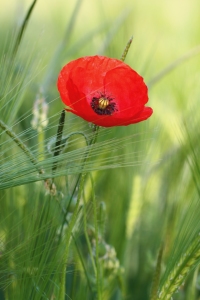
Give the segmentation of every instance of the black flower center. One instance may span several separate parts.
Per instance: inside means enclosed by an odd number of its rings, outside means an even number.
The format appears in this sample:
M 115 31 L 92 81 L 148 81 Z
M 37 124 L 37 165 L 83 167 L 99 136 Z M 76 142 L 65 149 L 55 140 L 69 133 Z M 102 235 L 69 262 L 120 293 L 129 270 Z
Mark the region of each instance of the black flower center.
M 95 113 L 97 113 L 99 115 L 111 115 L 116 111 L 117 111 L 116 103 L 112 100 L 114 99 L 110 97 L 104 97 L 106 96 L 102 95 L 98 97 L 93 97 L 91 102 L 91 106 Z

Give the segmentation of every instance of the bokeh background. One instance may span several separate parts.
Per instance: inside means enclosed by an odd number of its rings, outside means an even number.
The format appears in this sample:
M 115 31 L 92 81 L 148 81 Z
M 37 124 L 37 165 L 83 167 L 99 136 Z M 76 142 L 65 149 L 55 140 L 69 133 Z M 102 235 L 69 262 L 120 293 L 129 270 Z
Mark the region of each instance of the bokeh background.
M 199 230 L 199 223 L 193 224 L 199 208 L 193 199 L 198 198 L 199 192 L 198 150 L 200 77 L 200 43 L 199 39 L 200 25 L 199 19 L 200 5 L 199 0 L 170 0 L 166 1 L 152 0 L 120 1 L 109 0 L 50 1 L 38 0 L 31 16 L 11 69 L 6 69 L 6 57 L 10 52 L 19 28 L 32 1 L 9 0 L 0 2 L 0 16 L 1 92 L 3 99 L 0 109 L 0 118 L 11 126 L 20 120 L 15 129 L 18 134 L 22 133 L 23 139 L 28 138 L 28 147 L 34 147 L 37 140 L 33 128 L 31 130 L 32 110 L 37 94 L 41 90 L 49 106 L 48 116 L 49 120 L 49 128 L 46 138 L 55 136 L 59 115 L 63 105 L 59 99 L 56 83 L 58 74 L 62 66 L 71 60 L 82 56 L 99 54 L 119 59 L 127 42 L 133 35 L 133 41 L 125 62 L 142 75 L 149 88 L 149 105 L 155 111 L 150 119 L 140 124 L 102 130 L 98 138 L 99 143 L 112 140 L 121 139 L 123 144 L 112 161 L 112 153 L 97 153 L 96 161 L 109 157 L 108 164 L 100 171 L 96 166 L 92 172 L 95 183 L 95 193 L 99 202 L 105 204 L 105 241 L 115 249 L 117 260 L 122 269 L 123 288 L 116 284 L 104 299 L 149 299 L 158 250 L 163 241 L 166 245 L 162 270 L 163 275 L 176 249 L 185 250 L 176 244 L 178 233 L 183 232 L 180 239 Z M 185 285 L 174 297 L 175 299 L 199 300 L 198 271 L 193 271 Z M 29 185 L 15 188 L 9 198 L 15 210 L 22 209 L 22 203 L 28 202 L 27 196 L 33 188 Z M 88 130 L 88 125 L 68 113 L 65 130 L 68 134 L 74 130 Z M 81 299 L 81 294 L 69 288 L 68 292 L 69 299 Z M 84 190 L 90 200 L 91 186 L 88 180 Z M 2 216 L 8 213 L 9 208 L 5 205 Z M 184 222 L 189 214 L 189 220 L 185 229 Z M 75 179 L 71 176 L 69 184 L 73 185 Z M 62 177 L 56 180 L 62 187 Z M 73 273 L 68 282 L 73 281 Z M 80 225 L 79 232 L 81 237 L 82 231 Z M 4 233 L 4 225 L 0 232 Z M 1 200 L 6 196 L 2 193 Z M 77 286 L 81 285 L 78 279 Z

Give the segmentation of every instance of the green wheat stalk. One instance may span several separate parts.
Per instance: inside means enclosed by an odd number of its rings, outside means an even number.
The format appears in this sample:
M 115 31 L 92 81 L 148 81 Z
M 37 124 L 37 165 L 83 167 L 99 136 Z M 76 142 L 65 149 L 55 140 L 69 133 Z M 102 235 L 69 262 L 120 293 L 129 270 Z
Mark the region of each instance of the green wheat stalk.
M 162 244 L 159 250 L 157 261 L 155 272 L 153 278 L 151 293 L 150 300 L 156 300 L 157 296 L 157 292 L 159 284 L 161 271 L 161 265 L 162 261 L 163 253 L 164 246 Z
M 184 254 L 183 254 L 173 270 L 171 271 L 159 293 L 158 292 L 157 300 L 166 300 L 171 299 L 172 296 L 175 291 L 178 290 L 185 280 L 188 274 L 195 266 L 200 258 L 200 236 L 198 235 L 195 239 L 192 244 Z
M 40 175 L 43 175 L 45 173 L 43 169 L 38 166 L 38 161 L 30 150 L 16 134 L 1 120 L 0 121 L 0 127 L 17 145 L 24 153 L 29 159 L 36 169 Z M 45 180 L 44 178 L 45 186 L 45 187 L 50 193 L 55 194 L 56 190 L 54 185 L 52 185 L 52 181 L 50 178 L 46 178 Z
M 38 162 L 37 160 L 29 149 L 15 133 L 1 120 L 0 121 L 0 126 L 5 133 L 11 138 L 26 155 L 30 160 L 35 167 L 39 174 L 44 174 L 44 170 L 38 167 Z

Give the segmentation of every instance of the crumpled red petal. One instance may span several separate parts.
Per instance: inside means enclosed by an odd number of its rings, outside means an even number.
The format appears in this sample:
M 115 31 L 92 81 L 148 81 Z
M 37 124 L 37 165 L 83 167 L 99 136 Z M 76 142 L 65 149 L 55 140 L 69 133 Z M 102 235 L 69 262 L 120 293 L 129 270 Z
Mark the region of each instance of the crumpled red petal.
M 117 104 L 118 108 L 118 112 L 116 112 L 115 117 L 123 118 L 127 118 L 127 114 L 132 116 L 138 113 L 144 106 L 148 100 L 147 92 L 147 88 L 143 81 L 143 78 L 136 73 L 136 72 L 129 68 L 128 70 L 124 67 L 118 67 L 106 73 L 104 83 L 105 81 L 105 89 L 115 100 Z

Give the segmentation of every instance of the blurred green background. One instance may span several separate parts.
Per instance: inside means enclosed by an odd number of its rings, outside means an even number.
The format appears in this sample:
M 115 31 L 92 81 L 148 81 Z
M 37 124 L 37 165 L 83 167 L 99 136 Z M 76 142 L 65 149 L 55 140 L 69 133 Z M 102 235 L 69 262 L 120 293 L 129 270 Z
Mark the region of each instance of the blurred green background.
M 140 124 L 101 130 L 98 139 L 99 147 L 112 139 L 122 141 L 123 146 L 115 152 L 97 153 L 95 161 L 109 159 L 104 171 L 98 171 L 98 167 L 92 167 L 95 184 L 95 193 L 99 203 L 104 202 L 106 210 L 104 239 L 106 243 L 115 248 L 117 258 L 123 270 L 118 277 L 113 276 L 111 281 L 118 278 L 107 295 L 105 287 L 104 299 L 149 299 L 158 250 L 162 242 L 166 243 L 162 267 L 163 281 L 174 266 L 177 258 L 181 256 L 200 228 L 197 217 L 199 212 L 198 202 L 199 192 L 199 137 L 200 53 L 199 39 L 200 25 L 199 19 L 200 5 L 198 0 L 175 0 L 161 1 L 155 0 L 117 1 L 109 0 L 49 1 L 41 0 L 37 1 L 16 55 L 12 61 L 12 49 L 17 33 L 30 6 L 32 1 L 9 0 L 0 2 L 0 11 L 1 97 L 0 118 L 10 126 L 17 125 L 13 128 L 17 134 L 22 133 L 22 138 L 33 151 L 37 150 L 37 133 L 31 128 L 32 108 L 38 93 L 41 89 L 49 106 L 49 126 L 46 130 L 45 145 L 51 137 L 56 135 L 58 119 L 63 106 L 59 99 L 56 84 L 58 74 L 62 66 L 71 60 L 82 56 L 99 54 L 119 59 L 127 42 L 132 35 L 133 41 L 125 62 L 142 75 L 149 88 L 149 105 L 155 111 L 150 119 Z M 20 222 L 24 203 L 34 202 L 34 196 L 38 199 L 43 196 L 29 195 L 35 183 L 13 188 L 11 192 L 1 190 L 1 200 L 4 204 L 0 213 L 2 222 L 0 231 L 3 237 L 6 230 L 14 231 L 15 223 L 7 223 L 10 207 L 17 215 L 16 219 Z M 172 299 L 200 300 L 198 268 L 188 278 L 185 285 Z M 68 279 L 68 285 L 77 285 L 78 289 L 73 289 L 68 286 L 66 299 L 94 299 L 82 295 L 84 284 L 74 276 L 76 267 L 82 271 L 80 265 L 76 266 L 74 256 L 74 269 Z M 66 120 L 65 133 L 68 134 L 74 130 L 82 130 L 88 133 L 88 124 L 67 113 Z M 4 138 L 1 134 L 1 162 L 4 167 L 5 157 Z M 85 194 L 89 201 L 91 197 L 91 185 L 88 179 L 85 188 Z M 61 178 L 57 178 L 57 184 L 66 192 Z M 76 175 L 70 175 L 69 185 L 73 186 Z M 105 286 L 111 284 L 109 276 L 105 274 Z M 122 168 L 114 167 L 118 163 L 128 167 Z M 82 230 L 80 225 L 78 236 L 82 237 Z M 15 299 L 14 293 L 5 299 Z M 42 185 L 38 185 L 38 189 L 42 192 Z M 16 151 L 14 147 L 8 153 Z M 92 209 L 88 203 L 88 212 Z M 22 218 L 25 224 L 29 221 Z

